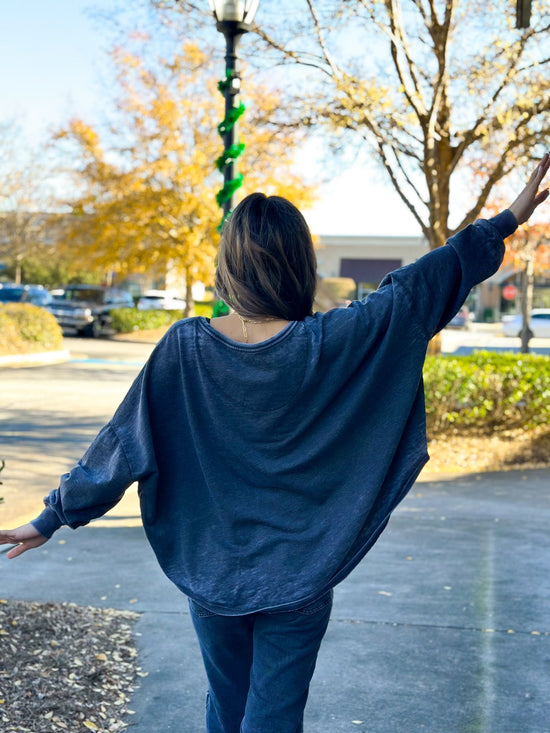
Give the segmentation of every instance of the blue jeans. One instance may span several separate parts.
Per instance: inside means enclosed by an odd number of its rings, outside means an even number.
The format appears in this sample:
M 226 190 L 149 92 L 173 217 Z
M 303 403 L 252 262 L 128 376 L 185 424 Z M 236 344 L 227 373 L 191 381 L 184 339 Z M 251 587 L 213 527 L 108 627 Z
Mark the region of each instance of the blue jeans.
M 302 733 L 304 711 L 320 645 L 329 623 L 333 592 L 329 591 L 318 600 L 298 610 L 288 612 L 282 611 L 259 612 L 235 617 L 214 614 L 189 599 L 191 617 L 198 637 L 209 684 L 206 715 L 207 733 Z

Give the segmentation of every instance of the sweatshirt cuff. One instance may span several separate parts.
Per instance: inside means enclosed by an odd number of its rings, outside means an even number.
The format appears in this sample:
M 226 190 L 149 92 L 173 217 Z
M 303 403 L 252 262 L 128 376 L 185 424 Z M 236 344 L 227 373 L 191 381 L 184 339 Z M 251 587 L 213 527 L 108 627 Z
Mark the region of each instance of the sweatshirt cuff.
M 49 539 L 63 524 L 54 510 L 51 507 L 47 506 L 46 507 L 39 516 L 30 522 L 41 535 Z
M 513 213 L 508 209 L 501 212 L 489 220 L 489 221 L 499 232 L 503 239 L 504 239 L 514 233 L 518 227 L 517 221 Z

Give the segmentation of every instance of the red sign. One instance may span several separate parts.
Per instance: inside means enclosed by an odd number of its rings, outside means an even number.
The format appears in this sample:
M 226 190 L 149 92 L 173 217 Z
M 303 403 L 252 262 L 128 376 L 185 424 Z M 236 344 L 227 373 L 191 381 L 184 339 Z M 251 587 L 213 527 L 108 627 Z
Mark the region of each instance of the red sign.
M 503 287 L 502 292 L 502 297 L 506 300 L 511 301 L 515 299 L 517 295 L 517 288 L 512 284 L 508 284 Z

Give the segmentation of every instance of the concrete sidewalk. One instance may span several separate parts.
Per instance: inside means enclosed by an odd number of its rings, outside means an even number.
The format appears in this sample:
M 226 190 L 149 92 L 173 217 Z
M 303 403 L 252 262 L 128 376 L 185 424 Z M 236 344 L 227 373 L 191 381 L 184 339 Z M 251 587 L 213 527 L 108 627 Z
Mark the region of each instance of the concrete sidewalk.
M 550 469 L 470 476 L 447 481 L 418 483 L 395 514 L 383 537 L 359 567 L 336 590 L 332 620 L 321 651 L 306 714 L 305 733 L 550 733 Z M 204 730 L 204 696 L 206 684 L 185 598 L 163 577 L 138 521 L 135 497 L 130 496 L 110 516 L 76 532 L 63 528 L 47 545 L 12 562 L 0 554 L 0 597 L 72 603 L 137 611 L 142 615 L 136 627 L 140 666 L 148 672 L 130 705 L 136 712 L 127 720 L 132 733 L 198 733 Z

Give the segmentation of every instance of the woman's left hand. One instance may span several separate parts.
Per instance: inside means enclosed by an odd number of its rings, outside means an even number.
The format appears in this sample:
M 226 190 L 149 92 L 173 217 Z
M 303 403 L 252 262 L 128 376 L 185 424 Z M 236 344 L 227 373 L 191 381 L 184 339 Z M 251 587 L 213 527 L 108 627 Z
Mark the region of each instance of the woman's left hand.
M 33 525 L 29 523 L 12 530 L 0 530 L 0 544 L 15 544 L 18 546 L 11 549 L 7 554 L 8 559 L 14 558 L 22 554 L 28 550 L 33 549 L 42 545 L 48 541 L 48 538 L 42 535 L 35 529 Z
M 526 186 L 513 203 L 509 206 L 509 210 L 513 213 L 519 225 L 527 221 L 536 208 L 544 201 L 548 198 L 549 193 L 548 189 L 538 192 L 539 187 L 550 167 L 550 154 L 546 153 L 543 157 L 539 165 L 533 172 Z

